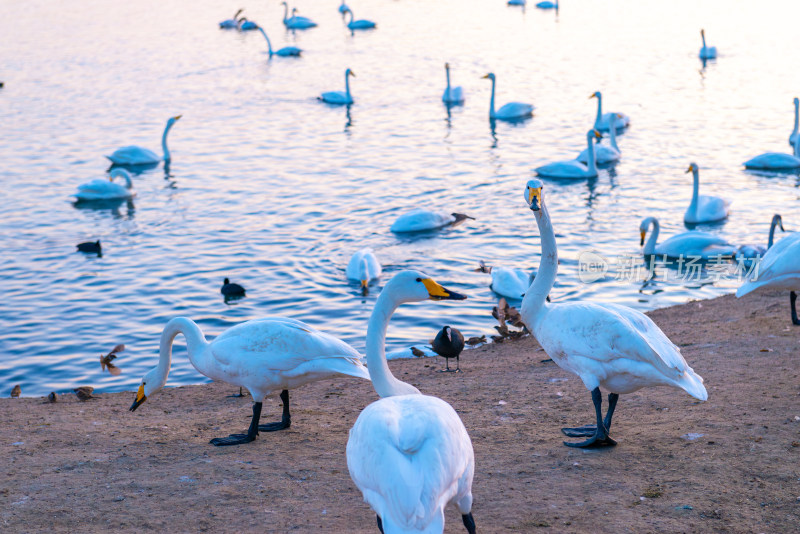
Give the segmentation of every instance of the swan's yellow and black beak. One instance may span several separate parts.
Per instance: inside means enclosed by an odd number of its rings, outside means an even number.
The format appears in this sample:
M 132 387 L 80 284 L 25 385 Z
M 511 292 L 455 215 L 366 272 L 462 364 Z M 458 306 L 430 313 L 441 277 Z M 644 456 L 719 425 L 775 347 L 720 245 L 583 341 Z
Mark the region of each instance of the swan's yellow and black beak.
M 527 193 L 527 200 L 531 210 L 534 211 L 538 211 L 541 209 L 542 191 L 542 187 L 530 187 L 529 185 Z
M 425 286 L 429 294 L 429 298 L 432 300 L 463 300 L 467 299 L 467 296 L 447 289 L 442 286 L 430 278 L 427 278 L 420 280 Z
M 144 383 L 138 389 L 136 398 L 134 402 L 131 406 L 129 410 L 134 411 L 143 403 L 147 400 L 147 398 L 144 392 Z
M 350 75 L 353 77 L 356 77 L 356 74 L 352 71 L 350 71 Z
M 597 96 L 597 92 L 596 92 L 591 95 L 590 95 L 589 99 L 594 98 L 598 97 Z
M 183 115 L 179 115 L 172 118 L 176 121 L 179 120 L 182 116 Z
M 481 77 L 483 79 L 488 79 L 490 77 L 489 74 L 487 74 Z
M 594 136 L 599 139 L 602 138 L 602 135 L 597 129 L 593 130 Z
M 687 173 L 692 172 L 694 170 L 694 166 L 695 165 L 691 164 L 690 165 L 686 171 L 684 172 Z
M 640 246 L 643 246 L 645 241 L 646 231 L 640 231 Z

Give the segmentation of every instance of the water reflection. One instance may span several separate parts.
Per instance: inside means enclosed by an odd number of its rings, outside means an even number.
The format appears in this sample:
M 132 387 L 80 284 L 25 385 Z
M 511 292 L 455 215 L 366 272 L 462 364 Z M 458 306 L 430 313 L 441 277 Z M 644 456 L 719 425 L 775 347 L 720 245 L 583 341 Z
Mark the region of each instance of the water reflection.
M 136 212 L 133 200 L 129 199 L 113 199 L 109 200 L 84 200 L 72 202 L 74 209 L 98 212 L 108 212 L 114 219 L 132 220 Z M 124 211 L 121 210 L 124 204 Z

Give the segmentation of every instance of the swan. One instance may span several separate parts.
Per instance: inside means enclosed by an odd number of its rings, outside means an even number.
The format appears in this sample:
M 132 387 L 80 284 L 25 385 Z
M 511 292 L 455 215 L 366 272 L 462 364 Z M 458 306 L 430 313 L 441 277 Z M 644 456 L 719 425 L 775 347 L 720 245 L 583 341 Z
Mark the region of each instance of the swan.
M 463 103 L 465 99 L 463 90 L 461 86 L 451 87 L 450 78 L 450 68 L 449 63 L 445 63 L 447 86 L 442 96 L 442 100 L 445 104 L 454 105 L 464 104 Z
M 346 269 L 346 277 L 350 280 L 359 281 L 364 292 L 366 292 L 369 282 L 377 279 L 381 276 L 382 270 L 381 266 L 372 249 L 370 248 L 364 248 L 354 253 L 350 259 Z
M 746 169 L 755 170 L 773 170 L 780 171 L 800 169 L 800 142 L 800 138 L 796 138 L 793 155 L 784 153 L 768 152 L 755 157 L 745 162 L 744 165 Z
M 711 59 L 715 59 L 717 56 L 717 51 L 716 47 L 708 47 L 706 44 L 704 31 L 705 30 L 701 29 L 701 37 L 703 45 L 700 50 L 699 54 L 699 58 L 704 60 Z
M 237 29 L 241 31 L 247 31 L 254 30 L 259 28 L 258 24 L 253 21 L 248 20 L 246 17 L 244 17 L 238 20 Z
M 597 111 L 594 126 L 595 129 L 602 132 L 608 132 L 610 125 L 612 116 L 616 115 L 616 123 L 617 133 L 626 128 L 630 125 L 630 119 L 626 114 L 617 112 L 608 112 L 604 114 L 602 111 L 602 94 L 600 91 L 596 91 L 588 98 L 597 98 Z
M 369 373 L 362 363 L 358 352 L 343 341 L 321 332 L 298 320 L 276 317 L 251 320 L 229 328 L 209 343 L 198 325 L 188 318 L 178 317 L 168 322 L 161 334 L 159 364 L 144 376 L 130 410 L 134 411 L 151 396 L 163 388 L 169 374 L 173 340 L 179 333 L 185 336 L 189 361 L 204 376 L 248 389 L 254 401 L 252 419 L 247 433 L 212 439 L 210 443 L 217 446 L 237 445 L 255 440 L 260 431 L 274 431 L 287 428 L 292 424 L 289 409 L 289 390 L 311 382 L 345 375 L 369 379 Z M 263 425 L 259 423 L 264 398 L 280 390 L 280 396 L 283 403 L 283 414 L 280 422 Z
M 431 345 L 433 351 L 437 354 L 445 358 L 446 364 L 446 369 L 439 372 L 460 372 L 460 354 L 463 350 L 465 345 L 465 341 L 462 333 L 457 329 L 445 325 L 436 336 Z M 449 358 L 456 358 L 457 363 L 457 367 L 454 371 L 449 369 Z
M 660 229 L 659 221 L 654 217 L 647 217 L 640 223 L 640 233 L 641 239 L 640 246 L 644 246 L 643 252 L 644 256 L 664 256 L 668 258 L 697 258 L 706 261 L 722 256 L 734 256 L 737 248 L 721 237 L 705 232 L 693 230 L 676 234 L 659 245 L 656 245 Z M 652 225 L 654 230 L 645 244 L 645 239 L 648 229 Z
M 718 197 L 698 194 L 699 188 L 699 168 L 696 163 L 691 163 L 686 173 L 693 172 L 693 192 L 691 202 L 684 215 L 684 222 L 691 224 L 704 223 L 718 221 L 728 217 L 730 201 Z
M 417 232 L 438 229 L 450 225 L 460 223 L 465 220 L 474 218 L 464 214 L 458 213 L 450 213 L 446 211 L 436 211 L 419 208 L 415 208 L 397 218 L 390 228 L 392 232 L 400 233 Z
M 531 117 L 534 109 L 533 105 L 525 103 L 514 102 L 508 103 L 504 105 L 495 111 L 495 96 L 496 78 L 494 73 L 489 73 L 481 78 L 492 80 L 492 88 L 490 104 L 490 119 L 499 120 L 513 121 L 526 118 Z
M 800 325 L 796 309 L 796 302 L 797 296 L 796 291 L 800 291 L 800 232 L 796 232 L 782 239 L 765 253 L 751 279 L 746 281 L 737 289 L 736 296 L 741 297 L 752 291 L 761 287 L 765 287 L 776 290 L 790 290 L 790 298 L 791 318 L 793 325 Z
M 270 59 L 273 55 L 277 55 L 283 57 L 299 57 L 303 51 L 298 47 L 290 46 L 284 47 L 276 51 L 273 51 L 270 40 L 264 30 L 260 27 L 256 28 L 259 30 L 266 40 L 268 45 L 268 51 Z
M 367 406 L 361 413 L 350 431 L 346 449 L 347 462 L 350 476 L 377 515 L 379 529 L 388 533 L 442 533 L 444 529 L 444 507 L 455 502 L 462 515 L 462 521 L 470 534 L 475 534 L 475 523 L 471 513 L 474 458 L 472 443 L 460 418 L 449 404 L 439 398 L 423 395 L 413 386 L 394 378 L 387 364 L 384 345 L 387 326 L 392 313 L 402 303 L 427 300 L 460 299 L 467 298 L 444 288 L 422 273 L 414 271 L 404 271 L 397 274 L 386 284 L 377 300 L 368 325 L 366 345 L 367 360 L 375 390 L 381 398 Z
M 238 17 L 245 9 L 239 9 L 231 19 L 228 19 L 221 22 L 219 24 L 220 29 L 233 29 L 237 28 L 238 24 Z
M 528 273 L 520 269 L 513 268 L 486 266 L 482 260 L 477 271 L 489 274 L 491 274 L 492 281 L 489 288 L 494 292 L 501 296 L 516 299 L 522 299 L 525 293 L 535 277 L 536 271 Z
M 595 151 L 595 160 L 597 164 L 608 164 L 617 162 L 622 156 L 616 141 L 616 124 L 619 114 L 612 114 L 609 133 L 610 146 L 598 144 L 594 147 Z M 582 163 L 588 164 L 588 148 L 582 151 L 576 159 Z M 597 138 L 597 144 L 602 139 Z
M 113 165 L 128 165 L 132 166 L 139 165 L 155 165 L 162 161 L 168 162 L 172 159 L 167 146 L 167 137 L 169 132 L 172 127 L 183 115 L 179 115 L 168 119 L 162 137 L 162 143 L 163 157 L 159 157 L 153 152 L 148 149 L 142 148 L 138 146 L 128 146 L 118 149 L 111 155 L 106 157 L 111 161 Z
M 741 262 L 750 267 L 756 259 L 763 258 L 768 249 L 772 247 L 774 239 L 774 235 L 776 227 L 780 227 L 781 231 L 785 231 L 782 222 L 782 218 L 780 214 L 775 214 L 771 221 L 768 240 L 766 247 L 762 245 L 749 244 L 741 245 L 737 248 L 735 259 L 739 262 Z
M 357 30 L 361 30 L 372 29 L 376 27 L 376 23 L 372 21 L 366 19 L 354 20 L 354 15 L 352 11 L 348 8 L 347 12 L 349 13 L 350 17 L 347 27 L 352 31 Z
M 348 68 L 345 72 L 345 83 L 346 89 L 344 92 L 340 91 L 335 91 L 322 93 L 318 99 L 328 104 L 343 105 L 351 105 L 354 101 L 350 93 L 349 78 L 351 76 L 355 77 L 355 73 Z
M 596 177 L 598 173 L 596 165 L 594 139 L 598 139 L 602 136 L 597 130 L 593 129 L 588 131 L 586 135 L 587 141 L 588 165 L 584 164 L 577 160 L 562 161 L 548 164 L 534 169 L 537 175 L 550 178 L 563 179 L 583 179 Z
M 349 7 L 345 4 L 345 0 L 342 0 L 340 5 L 338 9 L 339 12 L 344 15 L 345 12 L 349 11 Z
M 545 1 L 538 2 L 535 6 L 536 8 L 543 9 L 558 9 L 559 5 L 557 0 L 554 2 L 549 0 L 545 0 Z
M 619 395 L 636 391 L 644 387 L 665 386 L 680 388 L 699 400 L 707 400 L 707 394 L 702 378 L 691 369 L 676 347 L 649 317 L 638 311 L 616 304 L 574 301 L 555 303 L 546 303 L 546 297 L 552 289 L 558 270 L 557 248 L 554 231 L 543 195 L 543 183 L 536 178 L 528 182 L 524 193 L 526 201 L 535 216 L 541 239 L 542 257 L 537 276 L 526 293 L 520 311 L 521 319 L 548 355 L 563 369 L 576 374 L 591 392 L 596 414 L 596 425 L 561 430 L 569 437 L 588 436 L 586 441 L 575 443 L 564 442 L 569 447 L 587 447 L 612 446 L 616 444 L 609 434 L 613 414 Z M 601 387 L 609 392 L 607 414 L 604 419 L 601 412 L 602 396 Z
M 280 3 L 284 6 L 284 15 L 283 22 L 287 29 L 309 29 L 318 25 L 309 18 L 295 15 L 297 11 L 296 8 L 293 8 L 291 18 L 288 17 L 288 4 L 285 2 Z
M 798 136 L 798 128 L 799 124 L 798 119 L 799 119 L 800 101 L 796 96 L 793 100 L 794 108 L 794 126 L 792 132 L 789 137 L 789 142 L 790 146 L 794 147 Z
M 120 199 L 128 199 L 133 198 L 136 194 L 132 188 L 133 186 L 130 174 L 124 169 L 117 168 L 112 170 L 108 179 L 95 179 L 88 183 L 80 185 L 77 192 L 73 195 L 77 201 L 109 200 Z M 125 186 L 112 182 L 115 177 L 122 177 L 125 181 Z
M 508 0 L 507 5 L 516 6 L 525 6 L 526 4 L 526 0 Z

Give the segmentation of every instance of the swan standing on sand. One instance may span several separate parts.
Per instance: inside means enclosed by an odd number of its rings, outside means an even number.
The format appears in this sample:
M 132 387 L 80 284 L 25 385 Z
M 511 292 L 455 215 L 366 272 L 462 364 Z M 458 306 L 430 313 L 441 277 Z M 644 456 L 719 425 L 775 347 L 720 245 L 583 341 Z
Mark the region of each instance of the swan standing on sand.
M 544 183 L 534 178 L 528 182 L 524 193 L 526 201 L 535 216 L 540 233 L 542 257 L 537 276 L 526 293 L 520 311 L 522 320 L 548 355 L 563 369 L 576 374 L 591 392 L 596 414 L 596 425 L 561 429 L 568 437 L 588 437 L 586 441 L 575 443 L 564 442 L 569 447 L 593 447 L 612 446 L 617 443 L 608 435 L 619 394 L 631 393 L 644 387 L 665 386 L 680 388 L 699 400 L 707 400 L 707 394 L 702 378 L 694 372 L 681 355 L 678 347 L 674 345 L 650 318 L 638 311 L 617 304 L 573 301 L 560 303 L 547 303 L 546 298 L 555 283 L 558 267 L 557 249 L 554 232 L 543 196 Z M 603 419 L 601 387 L 609 392 L 607 414 Z
M 438 229 L 450 225 L 455 225 L 460 223 L 467 219 L 475 219 L 465 214 L 457 213 L 449 213 L 446 211 L 436 211 L 417 208 L 404 214 L 397 218 L 390 228 L 391 232 L 401 233 L 416 232 L 432 230 Z
M 796 96 L 793 100 L 794 108 L 794 124 L 792 132 L 789 137 L 789 143 L 793 148 L 798 137 L 799 118 L 800 119 L 799 112 L 800 114 L 800 100 Z
M 366 19 L 354 20 L 354 15 L 351 9 L 348 8 L 348 12 L 350 16 L 349 22 L 347 22 L 347 26 L 351 31 L 360 30 L 374 29 L 376 27 L 376 23 L 372 21 Z
M 95 179 L 88 183 L 80 185 L 76 194 L 73 195 L 77 201 L 112 200 L 133 198 L 136 194 L 132 188 L 133 186 L 130 174 L 126 170 L 117 168 L 112 170 L 107 180 L 105 179 Z M 125 181 L 125 186 L 112 182 L 115 177 L 122 177 Z
M 354 101 L 350 93 L 349 78 L 351 76 L 355 77 L 355 73 L 348 68 L 345 72 L 345 81 L 346 91 L 335 91 L 322 93 L 318 99 L 328 104 L 341 105 L 351 105 Z
M 451 87 L 450 78 L 450 68 L 449 63 L 445 63 L 447 85 L 442 97 L 443 102 L 448 105 L 462 105 L 465 99 L 463 90 L 461 86 Z
M 288 5 L 285 1 L 280 4 L 284 6 L 284 15 L 283 22 L 287 29 L 306 29 L 314 27 L 318 25 L 309 18 L 295 15 L 297 9 L 293 7 L 292 13 L 292 17 L 288 17 Z
M 268 45 L 268 51 L 270 59 L 273 55 L 277 55 L 281 57 L 298 57 L 301 55 L 302 51 L 299 47 L 291 46 L 284 47 L 276 51 L 273 51 L 270 40 L 264 30 L 260 27 L 256 28 L 259 30 L 266 40 Z
M 609 133 L 609 146 L 599 144 L 601 139 L 596 137 L 597 143 L 594 148 L 595 152 L 595 160 L 597 164 L 608 164 L 617 162 L 622 156 L 616 141 L 616 124 L 619 114 L 612 114 Z M 582 151 L 576 159 L 582 163 L 588 164 L 588 148 Z
M 533 105 L 525 103 L 513 102 L 507 103 L 495 111 L 495 100 L 496 78 L 494 73 L 489 73 L 481 78 L 492 80 L 492 88 L 490 104 L 490 119 L 499 120 L 513 121 L 531 117 L 534 109 Z
M 219 24 L 220 29 L 233 29 L 237 28 L 238 24 L 238 17 L 245 9 L 239 9 L 231 19 L 228 19 L 221 22 Z
M 593 129 L 588 131 L 586 135 L 587 143 L 587 155 L 588 165 L 577 160 L 573 160 L 551 163 L 534 169 L 537 175 L 549 178 L 562 179 L 583 179 L 596 177 L 598 173 L 596 163 L 594 139 L 598 139 L 602 136 L 597 130 Z
M 640 246 L 644 245 L 643 256 L 663 256 L 674 259 L 684 259 L 697 258 L 706 261 L 722 256 L 733 256 L 737 248 L 721 237 L 705 232 L 693 230 L 676 234 L 659 245 L 656 244 L 660 229 L 659 221 L 654 217 L 647 217 L 640 224 L 640 235 L 641 239 Z M 645 239 L 648 229 L 652 224 L 653 232 L 645 245 Z
M 703 45 L 700 50 L 699 54 L 699 58 L 703 60 L 713 59 L 717 59 L 717 51 L 716 47 L 707 47 L 705 39 L 704 29 L 701 29 L 701 37 Z
M 602 113 L 602 94 L 600 91 L 596 91 L 588 98 L 597 98 L 597 108 L 596 117 L 594 125 L 595 129 L 602 132 L 608 132 L 612 118 L 612 116 L 616 116 L 616 123 L 617 133 L 618 133 L 626 128 L 630 125 L 630 119 L 625 113 L 613 112 Z
M 371 248 L 364 248 L 354 253 L 350 259 L 346 269 L 346 276 L 349 280 L 360 281 L 362 289 L 366 294 L 369 282 L 379 279 L 382 273 L 382 269 L 380 263 Z
M 719 221 L 728 217 L 730 201 L 719 197 L 704 195 L 699 195 L 699 166 L 695 163 L 691 163 L 686 173 L 692 172 L 693 176 L 693 192 L 690 204 L 685 213 L 684 218 L 684 223 L 695 224 Z
M 142 165 L 155 165 L 162 161 L 168 162 L 172 159 L 167 144 L 167 137 L 169 132 L 172 127 L 183 115 L 179 115 L 168 119 L 162 137 L 162 143 L 163 157 L 160 157 L 150 150 L 137 146 L 128 146 L 118 149 L 111 155 L 106 157 L 111 161 L 113 165 L 127 165 L 131 166 Z
M 780 214 L 775 214 L 772 218 L 769 231 L 768 242 L 766 246 L 752 244 L 740 245 L 737 249 L 735 259 L 738 261 L 743 262 L 748 266 L 752 265 L 753 261 L 763 257 L 767 251 L 772 247 L 774 239 L 774 235 L 776 227 L 780 227 L 781 231 L 785 231 L 782 222 L 782 218 Z
M 398 306 L 403 303 L 427 300 L 462 300 L 466 297 L 446 289 L 422 273 L 414 271 L 403 271 L 394 276 L 384 287 L 375 305 L 367 330 L 366 355 L 375 391 L 381 398 L 364 409 L 350 431 L 346 452 L 350 476 L 376 514 L 380 532 L 394 533 L 405 532 L 443 533 L 445 523 L 444 508 L 450 503 L 456 504 L 462 515 L 462 520 L 469 534 L 475 534 L 475 523 L 471 513 L 474 458 L 472 443 L 460 418 L 449 404 L 439 398 L 423 395 L 413 386 L 399 380 L 392 375 L 385 358 L 385 337 L 389 319 Z
M 749 160 L 744 163 L 745 168 L 751 170 L 768 170 L 783 171 L 800 169 L 800 137 L 796 137 L 793 155 L 784 153 L 768 152 L 755 157 Z
M 198 325 L 189 319 L 181 317 L 170 319 L 161 334 L 159 364 L 144 376 L 130 410 L 134 411 L 148 398 L 163 388 L 166 383 L 170 368 L 173 340 L 179 333 L 185 336 L 189 361 L 204 376 L 248 389 L 254 401 L 252 419 L 247 433 L 212 439 L 210 443 L 219 446 L 243 444 L 255 440 L 260 431 L 275 431 L 291 427 L 288 391 L 314 381 L 342 376 L 353 376 L 369 380 L 369 373 L 362 363 L 358 352 L 346 343 L 297 320 L 285 318 L 266 318 L 253 320 L 231 327 L 209 343 Z M 283 404 L 282 421 L 259 426 L 263 399 L 279 390 Z

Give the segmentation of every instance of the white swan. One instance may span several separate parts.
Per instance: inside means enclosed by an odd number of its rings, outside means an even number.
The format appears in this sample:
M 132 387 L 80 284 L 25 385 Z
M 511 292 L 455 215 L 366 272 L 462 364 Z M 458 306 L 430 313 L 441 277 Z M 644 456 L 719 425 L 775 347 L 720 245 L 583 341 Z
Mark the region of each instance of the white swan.
M 318 99 L 328 104 L 341 105 L 351 105 L 354 101 L 350 92 L 349 81 L 349 77 L 351 76 L 355 77 L 355 73 L 348 68 L 345 72 L 345 81 L 346 91 L 335 91 L 322 93 Z
M 525 191 L 525 199 L 535 216 L 540 233 L 542 256 L 538 273 L 523 300 L 520 311 L 522 320 L 548 355 L 563 369 L 576 374 L 591 392 L 596 414 L 596 425 L 561 430 L 570 437 L 589 436 L 585 442 L 564 444 L 573 447 L 608 446 L 617 444 L 609 434 L 613 414 L 619 394 L 634 392 L 644 387 L 665 386 L 680 388 L 699 400 L 707 400 L 707 394 L 702 378 L 694 372 L 681 355 L 678 347 L 674 345 L 650 318 L 638 311 L 617 304 L 573 301 L 569 302 L 549 303 L 545 300 L 554 285 L 558 268 L 558 260 L 555 236 L 543 195 L 543 182 L 534 178 L 528 182 Z M 609 392 L 609 408 L 604 420 L 601 410 L 602 398 L 601 387 Z
M 769 170 L 782 171 L 800 169 L 800 142 L 800 137 L 796 137 L 796 141 L 794 147 L 794 155 L 784 153 L 768 152 L 755 157 L 745 162 L 744 165 L 746 169 L 755 170 Z
M 268 52 L 270 57 L 276 55 L 282 57 L 297 57 L 301 56 L 302 51 L 299 47 L 291 46 L 284 47 L 276 51 L 273 51 L 270 40 L 264 30 L 260 27 L 256 28 L 259 30 L 266 40 L 268 45 Z
M 372 29 L 376 27 L 376 23 L 372 21 L 366 19 L 354 20 L 354 15 L 351 9 L 347 9 L 350 16 L 349 22 L 347 22 L 347 27 L 352 31 L 357 30 L 361 30 Z
M 287 29 L 309 29 L 318 25 L 309 18 L 296 15 L 297 9 L 293 7 L 292 13 L 292 17 L 288 17 L 288 4 L 285 2 L 280 3 L 284 6 L 284 15 L 283 22 Z
M 526 0 L 508 0 L 507 5 L 516 6 L 525 6 L 526 4 Z
M 246 443 L 254 440 L 260 431 L 273 431 L 288 428 L 291 422 L 288 391 L 314 381 L 346 375 L 369 379 L 369 373 L 362 363 L 358 352 L 343 341 L 319 331 L 300 321 L 287 318 L 265 318 L 248 321 L 231 327 L 209 343 L 196 323 L 186 318 L 179 317 L 170 320 L 161 334 L 159 364 L 144 376 L 130 410 L 134 411 L 148 398 L 163 388 L 166 383 L 170 368 L 173 339 L 180 333 L 185 336 L 189 361 L 204 376 L 248 389 L 254 401 L 251 424 L 246 434 L 234 434 L 225 438 L 213 438 L 210 443 L 220 446 Z M 283 416 L 280 422 L 258 426 L 264 398 L 279 391 L 283 404 Z
M 450 78 L 450 68 L 449 63 L 445 63 L 447 85 L 442 97 L 442 101 L 446 104 L 451 105 L 456 105 L 463 104 L 465 99 L 463 90 L 461 86 L 451 87 Z
M 237 28 L 238 24 L 238 17 L 245 9 L 239 9 L 231 19 L 227 19 L 219 23 L 219 27 L 222 29 L 233 29 Z
M 345 0 L 341 0 L 341 3 L 338 9 L 338 11 L 344 15 L 345 12 L 349 11 L 349 7 L 345 4 Z
M 696 258 L 706 261 L 723 256 L 733 256 L 736 251 L 736 247 L 727 242 L 724 238 L 705 232 L 693 230 L 676 234 L 659 245 L 656 244 L 660 229 L 659 221 L 654 217 L 647 217 L 640 223 L 640 232 L 641 240 L 640 245 L 644 245 L 643 254 L 647 256 L 665 256 L 669 258 L 682 258 L 686 260 Z M 645 239 L 648 229 L 652 224 L 653 230 L 646 244 Z
M 124 169 L 117 168 L 112 170 L 108 179 L 95 179 L 88 183 L 78 186 L 78 191 L 73 195 L 77 201 L 110 200 L 133 198 L 136 194 L 132 188 L 133 186 L 130 174 Z M 119 176 L 125 180 L 125 185 L 114 183 L 113 179 Z
M 789 143 L 793 148 L 798 137 L 798 132 L 799 122 L 800 100 L 796 96 L 793 100 L 794 108 L 794 124 L 792 132 L 789 137 Z
M 742 262 L 748 266 L 752 266 L 754 261 L 763 257 L 773 244 L 775 231 L 776 227 L 780 227 L 781 231 L 785 231 L 782 222 L 782 218 L 780 214 L 774 214 L 770 226 L 767 246 L 751 244 L 740 245 L 737 249 L 735 258 L 737 262 Z
M 390 228 L 392 232 L 400 233 L 417 232 L 438 229 L 453 224 L 459 223 L 467 219 L 475 219 L 472 217 L 458 213 L 450 213 L 446 211 L 438 211 L 416 208 L 397 218 Z
M 701 29 L 701 37 L 703 45 L 700 50 L 699 54 L 699 58 L 704 60 L 711 59 L 715 59 L 717 56 L 717 51 L 716 47 L 708 47 L 706 44 L 704 31 L 705 30 Z
M 782 239 L 766 252 L 750 280 L 745 281 L 737 290 L 736 296 L 741 297 L 754 290 L 763 287 L 778 290 L 790 290 L 790 295 L 791 318 L 794 325 L 800 325 L 796 309 L 796 302 L 797 296 L 796 291 L 800 291 L 800 232 L 795 232 Z
M 471 514 L 474 459 L 472 443 L 460 418 L 451 406 L 439 398 L 423 395 L 413 386 L 399 380 L 392 375 L 385 357 L 385 337 L 389 319 L 397 307 L 402 303 L 426 300 L 461 299 L 465 297 L 444 288 L 422 273 L 411 271 L 404 271 L 394 276 L 384 287 L 376 303 L 368 325 L 366 345 L 367 359 L 375 390 L 381 398 L 364 409 L 350 431 L 346 452 L 350 476 L 376 514 L 381 533 L 442 533 L 444 529 L 444 508 L 450 503 L 456 504 L 469 534 L 475 534 L 475 523 Z
M 536 8 L 543 9 L 555 9 L 557 10 L 559 6 L 558 0 L 554 2 L 549 0 L 543 0 L 545 1 L 538 2 L 535 6 Z
M 588 165 L 584 164 L 577 160 L 564 161 L 552 163 L 534 169 L 537 175 L 550 178 L 563 179 L 583 179 L 596 177 L 598 173 L 596 164 L 595 153 L 594 139 L 602 137 L 599 132 L 593 129 L 588 131 L 586 135 L 587 143 Z
M 711 222 L 718 221 L 724 219 L 728 216 L 730 201 L 719 197 L 698 194 L 699 190 L 699 168 L 696 163 L 691 163 L 686 173 L 692 172 L 693 176 L 693 192 L 691 202 L 684 215 L 684 222 L 692 224 Z
M 127 165 L 131 166 L 140 165 L 155 165 L 162 161 L 171 161 L 171 156 L 167 144 L 167 137 L 170 130 L 176 121 L 180 119 L 183 115 L 179 115 L 168 119 L 162 137 L 162 143 L 163 157 L 160 157 L 150 150 L 137 146 L 128 146 L 118 149 L 111 155 L 106 157 L 115 165 Z
M 354 253 L 350 259 L 346 269 L 346 277 L 351 280 L 359 281 L 365 292 L 370 281 L 376 280 L 381 276 L 382 270 L 380 263 L 377 259 L 372 249 L 368 248 L 364 248 Z
M 494 73 L 490 73 L 482 77 L 485 79 L 490 79 L 492 83 L 492 88 L 490 104 L 490 119 L 499 120 L 513 121 L 531 117 L 534 109 L 533 105 L 525 103 L 513 102 L 507 103 L 495 111 L 495 98 L 496 78 Z
M 486 266 L 481 260 L 478 271 L 491 274 L 492 280 L 490 285 L 490 289 L 497 294 L 504 297 L 516 299 L 522 299 L 525 293 L 535 277 L 535 270 L 529 273 L 520 269 L 503 267 Z
M 616 116 L 616 123 L 617 133 L 618 133 L 626 128 L 630 125 L 630 119 L 625 113 L 613 112 L 602 113 L 602 94 L 600 91 L 596 91 L 588 98 L 597 98 L 597 109 L 594 127 L 597 130 L 603 132 L 607 132 L 609 129 L 612 116 Z
M 609 133 L 609 145 L 596 144 L 594 148 L 595 152 L 595 160 L 597 164 L 608 164 L 616 162 L 621 158 L 621 153 L 616 141 L 616 123 L 618 114 L 612 114 Z M 576 159 L 582 163 L 588 164 L 588 148 L 582 151 Z M 596 137 L 597 143 L 600 143 L 601 139 Z
M 247 31 L 254 30 L 259 28 L 258 24 L 253 21 L 248 20 L 246 17 L 244 17 L 238 20 L 237 29 L 241 31 Z

